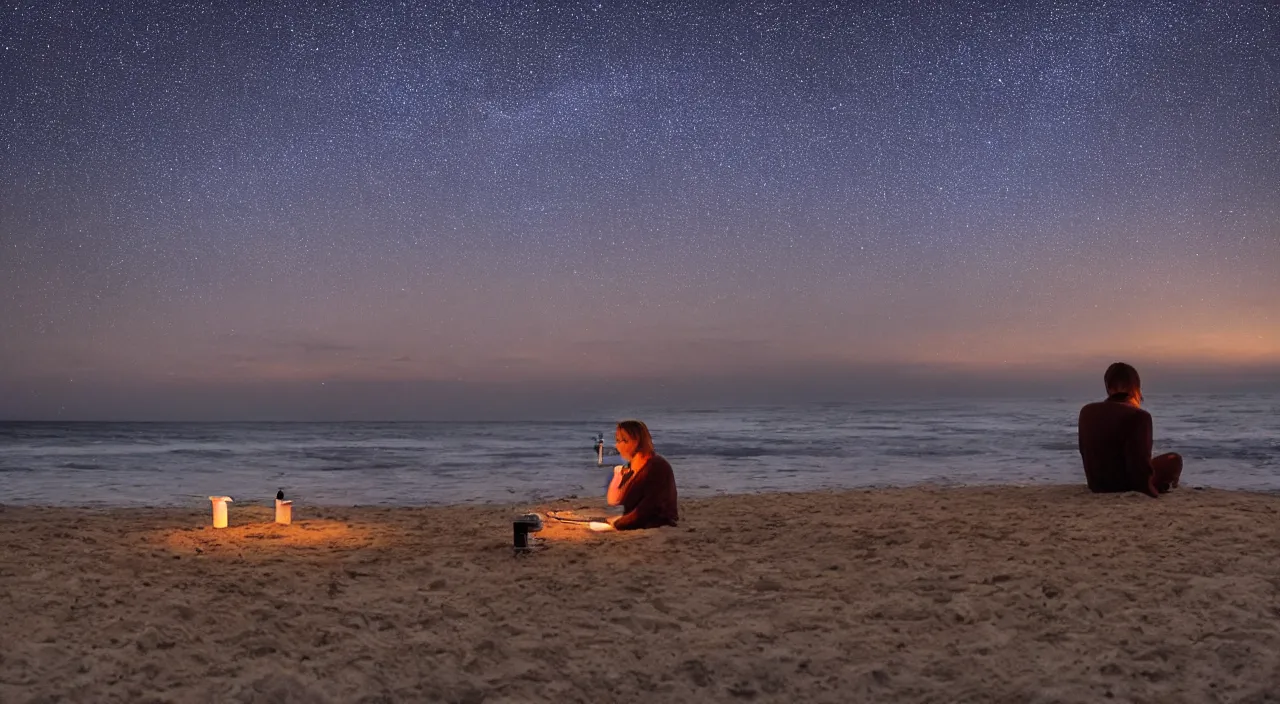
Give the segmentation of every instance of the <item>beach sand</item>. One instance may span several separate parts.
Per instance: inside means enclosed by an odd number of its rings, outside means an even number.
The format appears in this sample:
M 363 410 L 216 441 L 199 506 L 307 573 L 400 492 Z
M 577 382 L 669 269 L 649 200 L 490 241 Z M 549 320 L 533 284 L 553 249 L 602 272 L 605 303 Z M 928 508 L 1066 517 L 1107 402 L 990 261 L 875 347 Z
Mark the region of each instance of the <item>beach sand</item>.
M 683 502 L 681 527 L 629 534 L 593 534 L 578 526 L 548 522 L 535 553 L 513 557 L 510 520 L 522 511 L 564 507 L 598 513 L 598 500 L 502 507 L 346 508 L 296 506 L 293 526 L 274 526 L 267 506 L 232 505 L 230 528 L 213 530 L 208 507 L 179 510 L 0 507 L 0 702 L 562 702 L 648 701 L 1139 702 L 1264 702 L 1280 696 L 1280 496 L 1182 488 L 1158 501 L 1136 495 L 1091 495 L 1079 487 L 919 488 L 724 497 Z

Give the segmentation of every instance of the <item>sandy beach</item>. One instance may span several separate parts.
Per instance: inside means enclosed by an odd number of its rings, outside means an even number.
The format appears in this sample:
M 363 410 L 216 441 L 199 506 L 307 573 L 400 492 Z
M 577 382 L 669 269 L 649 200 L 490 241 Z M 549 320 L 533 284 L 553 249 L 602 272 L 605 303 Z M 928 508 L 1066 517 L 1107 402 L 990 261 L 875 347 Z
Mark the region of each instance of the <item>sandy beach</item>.
M 229 529 L 213 530 L 208 509 L 0 508 L 0 702 L 599 702 L 603 701 L 1188 702 L 1264 702 L 1280 693 L 1280 496 L 1183 488 L 1158 501 L 1135 495 L 1090 495 L 1081 487 L 1052 487 L 932 488 L 738 496 L 683 502 L 681 527 L 631 534 L 595 534 L 575 525 L 548 522 L 535 553 L 513 557 L 510 521 L 521 511 L 566 508 L 598 513 L 596 500 L 539 505 L 388 509 L 297 506 L 293 526 L 275 526 L 268 506 L 233 505 Z

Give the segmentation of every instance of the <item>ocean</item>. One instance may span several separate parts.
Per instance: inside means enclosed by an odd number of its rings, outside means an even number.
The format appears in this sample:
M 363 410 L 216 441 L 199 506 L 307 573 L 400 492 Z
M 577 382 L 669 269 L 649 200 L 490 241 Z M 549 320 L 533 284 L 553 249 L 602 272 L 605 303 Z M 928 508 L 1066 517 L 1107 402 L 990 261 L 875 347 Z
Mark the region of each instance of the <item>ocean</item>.
M 593 438 L 601 432 L 611 444 L 615 417 L 541 422 L 223 423 L 0 422 L 0 504 L 115 506 L 207 506 L 209 495 L 228 495 L 238 502 L 269 503 L 279 488 L 302 505 L 432 505 L 466 503 L 525 503 L 569 496 L 602 496 L 613 463 L 598 466 Z M 657 450 L 672 462 L 682 498 L 737 493 L 937 484 L 949 485 L 1083 483 L 1075 432 L 1077 410 L 1087 399 L 984 399 L 908 400 L 777 407 L 714 408 L 645 413 Z M 1280 394 L 1151 395 L 1144 406 L 1155 416 L 1156 452 L 1177 451 L 1185 457 L 1184 485 L 1280 492 Z

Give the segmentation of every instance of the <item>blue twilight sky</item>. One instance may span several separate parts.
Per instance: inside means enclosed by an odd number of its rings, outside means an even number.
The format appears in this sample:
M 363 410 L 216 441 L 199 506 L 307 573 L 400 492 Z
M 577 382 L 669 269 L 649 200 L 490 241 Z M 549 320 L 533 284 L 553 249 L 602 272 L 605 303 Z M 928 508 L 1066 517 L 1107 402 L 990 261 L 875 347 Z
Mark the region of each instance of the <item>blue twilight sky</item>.
M 671 406 L 1000 388 L 1093 388 L 1108 362 L 1124 358 L 1171 385 L 1245 389 L 1280 381 L 1280 6 L 1270 2 L 490 2 L 9 2 L 0 20 L 0 418 L 379 417 L 527 416 L 589 402 L 601 388 Z

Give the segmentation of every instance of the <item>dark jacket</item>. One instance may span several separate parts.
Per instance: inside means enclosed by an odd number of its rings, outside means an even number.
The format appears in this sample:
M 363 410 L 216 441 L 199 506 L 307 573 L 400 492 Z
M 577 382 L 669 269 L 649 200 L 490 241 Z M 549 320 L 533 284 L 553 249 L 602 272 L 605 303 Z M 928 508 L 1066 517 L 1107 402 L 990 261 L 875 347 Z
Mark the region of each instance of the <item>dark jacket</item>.
M 676 525 L 678 520 L 677 495 L 673 469 L 666 459 L 655 454 L 638 470 L 625 479 L 622 485 L 622 503 L 625 513 L 614 522 L 614 527 L 618 530 L 640 529 Z

